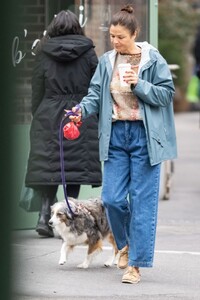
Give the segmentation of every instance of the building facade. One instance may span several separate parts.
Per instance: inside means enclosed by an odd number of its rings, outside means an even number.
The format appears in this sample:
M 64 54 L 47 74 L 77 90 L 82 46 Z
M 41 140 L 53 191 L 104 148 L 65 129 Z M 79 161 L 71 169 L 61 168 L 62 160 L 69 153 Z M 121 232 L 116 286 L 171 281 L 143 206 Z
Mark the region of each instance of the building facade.
M 14 100 L 15 114 L 15 124 L 29 124 L 31 120 L 31 77 L 34 60 L 34 56 L 32 50 L 37 43 L 41 38 L 46 28 L 54 16 L 56 14 L 61 10 L 71 10 L 77 15 L 86 35 L 92 39 L 95 45 L 95 49 L 98 56 L 111 49 L 109 38 L 109 33 L 108 28 L 111 16 L 123 6 L 125 2 L 121 0 L 64 0 L 21 0 L 19 3 L 19 12 L 17 16 L 18 20 L 17 21 L 18 25 L 16 34 L 14 37 L 12 48 L 13 54 L 13 64 L 17 74 L 16 79 L 16 96 Z M 153 12 L 157 1 L 139 0 L 129 1 L 129 3 L 133 4 L 141 27 L 140 35 L 138 40 L 150 40 L 150 12 Z

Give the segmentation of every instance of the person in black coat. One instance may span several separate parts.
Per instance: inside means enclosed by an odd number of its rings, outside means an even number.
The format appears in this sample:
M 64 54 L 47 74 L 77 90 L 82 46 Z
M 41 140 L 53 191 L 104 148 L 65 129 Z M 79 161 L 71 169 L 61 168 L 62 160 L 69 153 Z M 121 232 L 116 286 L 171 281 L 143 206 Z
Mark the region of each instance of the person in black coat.
M 84 96 L 87 95 L 89 84 L 98 63 L 98 59 L 94 50 L 93 42 L 85 36 L 81 27 L 75 14 L 68 10 L 59 12 L 54 18 L 48 27 L 45 36 L 38 46 L 32 80 L 32 120 L 30 132 L 30 150 L 25 181 L 26 186 L 34 189 L 38 189 L 42 194 L 42 203 L 36 230 L 40 236 L 53 237 L 53 229 L 47 224 L 50 217 L 50 206 L 55 202 L 58 186 L 62 184 L 60 162 L 60 152 L 59 131 L 60 123 L 65 113 L 64 109 L 69 109 L 79 103 Z M 76 198 L 79 196 L 80 185 L 84 185 L 101 186 L 102 175 L 101 172 L 101 164 L 99 158 L 97 124 L 98 123 L 97 114 L 84 121 L 80 129 L 80 137 L 76 140 L 71 141 L 64 139 L 63 144 L 65 174 L 65 178 L 67 185 L 67 195 Z

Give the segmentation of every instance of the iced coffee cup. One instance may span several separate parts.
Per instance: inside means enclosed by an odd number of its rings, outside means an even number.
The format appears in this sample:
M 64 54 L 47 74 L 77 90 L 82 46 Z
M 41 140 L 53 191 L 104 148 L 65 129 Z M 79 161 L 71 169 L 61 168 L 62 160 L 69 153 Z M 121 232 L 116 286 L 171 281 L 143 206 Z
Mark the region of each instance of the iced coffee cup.
M 129 63 L 122 63 L 118 65 L 119 74 L 120 78 L 120 83 L 122 87 L 127 86 L 129 86 L 129 84 L 127 84 L 124 80 L 123 76 L 125 75 L 125 72 L 130 70 L 131 68 L 131 64 Z

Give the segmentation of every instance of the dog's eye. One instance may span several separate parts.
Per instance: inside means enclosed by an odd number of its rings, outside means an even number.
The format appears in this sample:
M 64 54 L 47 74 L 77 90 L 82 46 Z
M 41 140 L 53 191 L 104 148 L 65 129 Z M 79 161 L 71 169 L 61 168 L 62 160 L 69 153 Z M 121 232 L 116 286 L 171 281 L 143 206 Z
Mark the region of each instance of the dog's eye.
M 62 213 L 57 213 L 57 216 L 60 217 L 64 214 Z

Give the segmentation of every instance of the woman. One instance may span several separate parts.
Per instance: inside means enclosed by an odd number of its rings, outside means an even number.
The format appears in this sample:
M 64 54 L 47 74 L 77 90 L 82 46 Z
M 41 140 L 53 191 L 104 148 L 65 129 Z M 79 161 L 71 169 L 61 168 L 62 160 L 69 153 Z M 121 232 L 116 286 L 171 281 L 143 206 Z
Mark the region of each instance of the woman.
M 156 49 L 146 42 L 139 43 L 135 42 L 138 32 L 138 26 L 132 6 L 126 6 L 113 16 L 110 26 L 110 38 L 114 49 L 104 54 L 100 59 L 94 75 L 91 81 L 88 95 L 83 98 L 79 107 L 79 116 L 70 118 L 79 122 L 81 117 L 85 118 L 94 113 L 99 113 L 100 160 L 104 161 L 104 170 L 102 196 L 109 220 L 120 254 L 118 268 L 126 269 L 122 279 L 122 283 L 138 283 L 141 278 L 139 267 L 152 267 L 154 252 L 159 192 L 160 162 L 177 157 L 173 109 L 173 103 L 174 87 L 170 71 L 166 62 Z M 121 87 L 118 69 L 119 63 L 129 63 L 133 66 L 126 72 L 124 79 L 128 86 Z M 78 107 L 72 107 L 73 112 Z
M 36 229 L 39 235 L 50 237 L 53 236 L 52 228 L 48 226 L 48 221 L 50 217 L 50 207 L 55 200 L 58 187 L 62 182 L 61 179 L 59 138 L 59 128 L 61 120 L 64 115 L 64 108 L 70 108 L 78 103 L 87 94 L 89 83 L 98 63 L 97 57 L 95 53 L 93 43 L 89 38 L 85 37 L 82 29 L 75 14 L 68 10 L 59 12 L 54 18 L 48 27 L 45 37 L 38 47 L 32 81 L 32 112 L 33 118 L 30 133 L 30 152 L 28 162 L 28 167 L 26 177 L 26 186 L 36 189 L 42 192 L 42 204 Z M 97 126 L 97 116 L 95 115 L 84 121 L 80 129 L 81 133 L 79 139 L 71 141 L 64 140 L 64 157 L 68 195 L 77 199 L 81 185 L 101 186 L 101 165 L 99 161 Z

